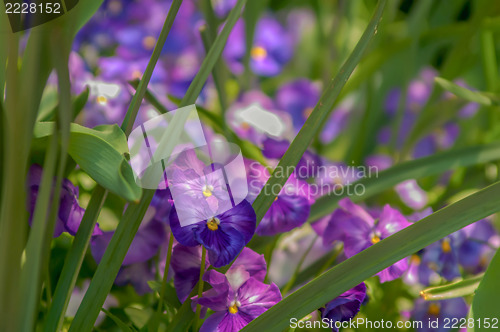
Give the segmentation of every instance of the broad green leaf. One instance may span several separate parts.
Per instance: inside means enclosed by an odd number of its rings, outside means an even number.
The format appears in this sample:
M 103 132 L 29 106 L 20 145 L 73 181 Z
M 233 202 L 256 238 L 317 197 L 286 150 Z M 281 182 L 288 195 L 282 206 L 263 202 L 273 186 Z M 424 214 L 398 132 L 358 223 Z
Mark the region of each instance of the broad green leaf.
M 345 188 L 343 195 L 330 195 L 324 196 L 317 200 L 312 206 L 309 221 L 314 221 L 334 211 L 339 200 L 348 196 L 347 192 L 353 192 L 353 188 L 357 185 L 361 186 L 366 190 L 361 194 L 350 197 L 353 201 L 358 202 L 391 188 L 402 181 L 410 179 L 417 179 L 442 173 L 448 170 L 463 167 L 484 163 L 500 159 L 500 143 L 490 143 L 492 144 L 455 149 L 430 156 L 402 163 L 380 172 L 377 177 L 364 178 L 352 183 Z
M 242 331 L 280 331 L 289 326 L 290 319 L 294 317 L 299 319 L 324 305 L 331 300 L 382 270 L 403 259 L 446 236 L 478 220 L 500 211 L 500 181 L 492 185 L 438 211 L 372 246 L 335 266 L 307 284 L 271 308 L 246 326 Z M 496 282 L 500 277 L 500 268 L 493 273 L 490 280 L 496 287 Z M 498 300 L 498 288 L 493 299 Z M 477 316 L 477 308 L 473 311 Z M 490 307 L 493 302 L 489 302 Z
M 104 125 L 91 129 L 75 124 L 71 124 L 71 134 L 69 142 L 68 153 L 79 166 L 100 185 L 129 201 L 137 201 L 141 195 L 141 189 L 136 185 L 132 169 L 123 155 L 128 153 L 128 147 L 125 135 L 117 125 Z M 49 136 L 54 125 L 52 122 L 41 122 L 36 124 L 34 132 L 34 138 L 41 138 Z
M 136 330 L 133 328 L 128 324 L 122 321 L 120 318 L 113 314 L 109 311 L 103 308 L 101 308 L 101 312 L 102 310 L 110 319 L 114 321 L 117 326 L 124 332 L 132 332 Z
M 484 323 L 479 326 L 475 326 L 474 331 L 490 331 L 491 329 L 486 327 L 485 322 L 494 318 L 499 319 L 500 317 L 500 306 L 498 302 L 500 298 L 500 288 L 497 286 L 500 279 L 500 250 L 498 250 L 490 263 L 478 287 L 472 303 L 472 308 L 474 315 L 474 319 Z
M 450 81 L 440 77 L 436 77 L 435 82 L 444 89 L 465 100 L 466 101 L 478 103 L 485 106 L 499 105 L 500 101 L 498 97 L 483 92 L 473 91 L 458 85 Z
M 371 39 L 375 33 L 383 12 L 385 6 L 386 0 L 380 0 L 373 16 L 355 48 L 349 57 L 330 84 L 323 93 L 319 101 L 301 129 L 280 161 L 277 167 L 285 171 L 273 173 L 256 199 L 253 204 L 257 217 L 259 223 L 275 199 L 276 195 L 275 190 L 268 190 L 271 188 L 282 187 L 286 182 L 292 171 L 290 166 L 296 166 L 302 156 L 331 111 L 337 98 L 352 72 L 361 59 Z
M 454 298 L 461 297 L 474 294 L 479 284 L 483 278 L 483 274 L 477 276 L 455 282 L 445 285 L 428 288 L 420 292 L 420 295 L 426 300 L 438 300 Z

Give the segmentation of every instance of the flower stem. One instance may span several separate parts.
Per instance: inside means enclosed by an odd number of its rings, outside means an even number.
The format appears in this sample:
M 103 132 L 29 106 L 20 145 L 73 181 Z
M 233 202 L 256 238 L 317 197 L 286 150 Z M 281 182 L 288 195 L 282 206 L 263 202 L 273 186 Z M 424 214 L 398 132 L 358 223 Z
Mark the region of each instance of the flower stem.
M 166 289 L 166 287 L 171 259 L 174 239 L 173 233 L 171 232 L 170 234 L 167 254 L 163 277 L 162 284 L 159 296 L 160 296 L 157 310 L 157 314 L 160 314 L 162 310 L 163 305 L 163 301 Z
M 198 285 L 198 299 L 200 299 L 202 295 L 204 286 L 203 277 L 205 270 L 206 250 L 206 248 L 202 246 L 202 254 L 201 261 L 199 278 Z M 200 318 L 201 311 L 201 307 L 200 304 L 197 304 L 196 307 L 195 322 L 194 326 L 196 331 L 198 326 Z
M 282 292 L 283 296 L 285 296 L 294 284 L 297 277 L 301 269 L 306 257 L 307 257 L 319 237 L 318 235 L 315 235 L 313 239 L 308 247 L 302 256 L 298 263 L 292 276 L 288 282 L 285 286 Z

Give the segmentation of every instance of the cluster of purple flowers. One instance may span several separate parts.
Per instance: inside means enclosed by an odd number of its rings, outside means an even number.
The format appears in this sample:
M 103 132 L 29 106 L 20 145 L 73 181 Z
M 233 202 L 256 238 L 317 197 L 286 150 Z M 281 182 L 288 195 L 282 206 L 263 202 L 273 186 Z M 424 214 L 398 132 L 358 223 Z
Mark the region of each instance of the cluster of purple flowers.
M 347 169 L 348 165 L 325 157 L 310 147 L 296 166 L 306 172 L 292 172 L 283 187 L 270 189 L 277 198 L 259 222 L 252 205 L 270 177 L 269 169 L 274 169 L 320 99 L 321 83 L 303 77 L 280 84 L 271 95 L 256 88 L 238 92 L 224 116 L 228 126 L 236 135 L 261 149 L 267 165 L 245 158 L 248 195 L 236 205 L 230 200 L 228 187 L 213 176 L 216 164 L 205 165 L 191 149 L 178 154 L 166 189 L 156 191 L 151 204 L 127 253 L 115 282 L 117 286 L 131 285 L 140 296 L 153 291 L 147 281 L 157 280 L 169 267 L 173 272 L 172 281 L 180 303 L 191 300 L 193 309 L 201 305 L 204 321 L 200 331 L 238 331 L 282 299 L 281 286 L 290 279 L 289 275 L 277 277 L 262 255 L 247 247 L 254 236 L 275 238 L 277 243 L 271 264 L 280 267 L 289 263 L 290 245 L 304 247 L 303 239 L 312 240 L 311 250 L 305 251 L 303 261 L 297 262 L 297 271 L 312 264 L 320 256 L 339 248 L 333 264 L 352 257 L 432 213 L 427 192 L 413 179 L 402 182 L 394 188 L 402 204 L 400 209 L 390 205 L 367 207 L 355 204 L 350 198 L 341 199 L 333 213 L 318 220 L 310 220 L 311 206 L 324 195 L 335 193 L 331 188 L 347 186 L 361 177 L 349 171 L 334 177 L 327 171 L 332 168 Z M 90 87 L 90 99 L 77 121 L 88 126 L 119 122 L 124 116 L 134 91 L 129 82 L 142 77 L 171 1 L 143 0 L 106 0 L 97 15 L 80 31 L 70 61 L 70 72 L 75 93 L 81 93 L 86 85 Z M 424 288 L 483 272 L 500 243 L 500 238 L 489 220 L 484 219 L 449 236 L 377 273 L 380 284 L 400 278 L 410 287 Z M 203 24 L 203 16 L 198 10 L 194 0 L 185 0 L 174 23 L 149 86 L 159 101 L 168 108 L 176 108 L 175 103 L 166 96 L 182 97 L 198 70 L 205 53 L 196 28 Z M 393 128 L 383 128 L 378 135 L 379 151 L 365 159 L 365 164 L 382 170 L 393 166 L 393 155 L 386 154 L 393 139 L 397 152 L 402 149 L 418 117 L 432 95 L 435 72 L 425 68 L 416 80 L 411 81 L 407 91 L 392 89 L 387 98 L 385 108 L 388 120 L 401 116 L 401 125 L 393 138 Z M 285 72 L 301 34 L 268 11 L 257 22 L 250 55 L 250 69 L 259 80 Z M 75 236 L 85 211 L 79 202 L 79 188 L 64 178 L 54 234 L 56 238 L 65 232 Z M 314 317 L 342 321 L 353 319 L 368 300 L 367 285 L 362 283 L 325 304 Z M 460 132 L 456 121 L 450 121 L 417 141 L 411 153 L 411 158 L 420 158 L 452 147 Z M 417 300 L 407 318 L 423 321 L 430 317 L 465 317 L 468 311 L 467 303 L 462 298 L 432 302 Z M 244 73 L 245 49 L 245 21 L 239 20 L 230 35 L 222 55 L 229 70 L 238 78 Z M 330 145 L 348 126 L 355 104 L 348 98 L 335 108 L 318 134 L 319 144 Z M 93 259 L 99 264 L 113 235 L 113 230 L 104 230 L 96 224 L 90 245 Z M 28 175 L 28 210 L 32 219 L 43 169 L 34 163 Z M 235 4 L 235 0 L 211 0 L 217 18 L 224 18 Z M 212 105 L 213 82 L 209 81 L 199 97 L 199 104 Z M 137 121 L 141 123 L 159 114 L 145 101 Z M 191 295 L 199 279 L 201 266 L 204 281 L 211 286 L 200 297 Z M 479 106 L 470 102 L 458 111 L 459 118 L 473 117 Z M 182 197 L 172 198 L 171 187 L 183 191 Z M 266 123 L 258 122 L 251 115 L 259 111 Z M 406 93 L 406 103 L 399 111 L 402 94 Z M 170 254 L 172 263 L 166 267 L 166 258 Z M 226 273 L 216 270 L 229 265 Z M 446 93 L 441 100 L 453 98 Z M 318 188 L 329 188 L 324 191 L 312 190 Z M 208 254 L 203 263 L 205 249 Z

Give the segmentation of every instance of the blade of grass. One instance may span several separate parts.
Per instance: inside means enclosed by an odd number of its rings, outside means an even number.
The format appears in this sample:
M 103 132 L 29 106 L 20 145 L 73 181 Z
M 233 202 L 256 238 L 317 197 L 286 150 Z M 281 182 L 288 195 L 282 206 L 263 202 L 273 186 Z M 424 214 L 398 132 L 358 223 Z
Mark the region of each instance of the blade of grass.
M 278 164 L 277 168 L 285 171 L 275 173 L 271 176 L 262 190 L 254 202 L 253 206 L 256 212 L 258 223 L 261 220 L 273 202 L 276 196 L 274 192 L 271 188 L 282 187 L 286 182 L 292 171 L 290 166 L 296 166 L 301 157 L 304 153 L 319 129 L 332 109 L 337 98 L 352 72 L 361 59 L 364 52 L 373 36 L 376 32 L 377 26 L 381 18 L 385 6 L 386 0 L 380 0 L 373 16 L 364 32 L 353 51 L 338 73 L 327 88 L 323 93 L 318 103 L 305 123 Z M 283 173 L 283 176 L 277 176 L 277 174 Z
M 500 250 L 498 250 L 489 265 L 477 289 L 472 302 L 472 310 L 474 313 L 474 319 L 478 319 L 483 322 L 486 322 L 494 317 L 498 318 L 500 314 L 500 307 L 498 304 L 498 299 L 500 295 L 500 290 L 498 286 L 498 281 L 500 278 Z M 490 331 L 491 324 L 490 326 L 483 324 L 475 328 L 474 331 Z
M 137 204 L 133 204 L 129 205 L 112 238 L 99 265 L 79 308 L 70 328 L 70 331 L 75 331 L 82 332 L 91 330 L 103 303 L 110 290 L 124 258 L 150 203 L 155 191 L 151 190 L 145 190 L 141 201 Z M 231 12 L 224 27 L 218 36 L 203 62 L 198 73 L 193 80 L 180 104 L 181 107 L 193 104 L 201 91 L 205 82 L 222 52 L 230 32 L 237 20 L 246 0 L 239 0 Z
M 467 279 L 451 283 L 446 285 L 428 288 L 420 292 L 420 294 L 424 299 L 429 301 L 447 299 L 461 297 L 474 294 L 474 293 L 482 279 L 484 274 L 480 274 L 480 275 Z
M 249 324 L 242 330 L 247 332 L 268 330 L 279 331 L 289 326 L 290 319 L 294 317 L 300 319 L 336 297 L 387 267 L 450 234 L 478 220 L 500 211 L 500 181 L 440 210 L 374 245 L 337 265 L 301 288 L 268 310 Z
M 55 132 L 44 165 L 48 164 L 43 176 L 48 172 L 50 189 L 41 194 L 47 194 L 47 207 L 42 206 L 39 218 L 36 209 L 33 219 L 33 228 L 30 234 L 26 248 L 26 261 L 23 267 L 21 278 L 21 307 L 25 314 L 21 322 L 21 331 L 33 331 L 35 324 L 35 319 L 38 308 L 40 296 L 42 270 L 48 265 L 52 238 L 59 207 L 60 199 L 53 199 L 51 203 L 50 197 L 60 197 L 62 183 L 67 157 L 72 110 L 70 82 L 68 64 L 71 47 L 69 42 L 61 43 L 62 37 L 61 28 L 52 30 L 51 39 L 51 52 L 58 79 L 59 101 Z M 52 190 L 53 178 L 51 171 L 57 174 L 54 190 Z M 46 209 L 51 212 L 47 217 Z M 37 197 L 42 200 L 42 195 Z

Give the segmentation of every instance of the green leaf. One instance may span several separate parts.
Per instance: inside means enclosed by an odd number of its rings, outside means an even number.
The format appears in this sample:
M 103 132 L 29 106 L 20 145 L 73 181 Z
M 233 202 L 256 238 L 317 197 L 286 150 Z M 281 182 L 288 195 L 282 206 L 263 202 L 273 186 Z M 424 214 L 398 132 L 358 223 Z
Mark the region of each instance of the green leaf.
M 266 330 L 279 331 L 289 326 L 289 320 L 294 317 L 300 319 L 346 291 L 384 269 L 448 235 L 478 220 L 500 211 L 500 181 L 492 185 L 438 211 L 342 262 L 307 284 L 271 308 L 246 326 L 242 331 L 261 331 Z M 496 272 L 490 280 L 496 285 L 500 275 Z M 498 299 L 500 294 L 496 291 L 494 299 Z
M 57 112 L 57 91 L 54 89 L 47 89 L 44 93 L 40 104 L 40 108 L 38 113 L 37 122 L 41 122 L 54 121 L 55 116 Z M 90 90 L 89 90 L 88 86 L 81 94 L 72 99 L 73 109 L 73 114 L 71 119 L 74 120 L 77 116 L 83 109 L 88 100 Z
M 104 125 L 91 129 L 75 124 L 71 124 L 71 132 L 68 150 L 69 154 L 80 167 L 99 184 L 114 193 L 124 198 L 129 201 L 137 201 L 141 196 L 141 188 L 136 185 L 132 169 L 123 155 L 128 153 L 128 147 L 125 135 L 121 129 L 116 125 Z M 49 136 L 54 125 L 52 122 L 41 122 L 36 124 L 34 131 L 34 138 L 43 138 Z
M 450 169 L 480 164 L 500 159 L 500 143 L 491 143 L 493 144 L 454 149 L 427 157 L 402 163 L 380 172 L 377 177 L 369 177 L 361 179 L 345 187 L 343 195 L 326 195 L 317 200 L 312 206 L 309 221 L 314 221 L 334 211 L 339 200 L 348 196 L 347 192 L 353 192 L 355 186 L 361 186 L 365 189 L 363 193 L 359 195 L 355 195 L 350 198 L 355 202 L 364 200 L 392 187 L 405 180 L 412 179 L 417 179 L 428 176 L 440 174 Z
M 460 86 L 450 81 L 440 77 L 436 77 L 435 82 L 444 89 L 463 99 L 467 101 L 472 102 L 478 103 L 485 106 L 499 105 L 500 103 L 499 98 L 491 94 L 483 93 L 485 92 L 472 91 L 466 88 Z
M 122 321 L 120 318 L 113 314 L 109 311 L 103 308 L 101 308 L 101 312 L 102 310 L 110 319 L 114 321 L 117 326 L 123 331 L 126 332 L 131 332 L 136 331 L 130 325 Z
M 438 300 L 454 298 L 461 297 L 474 294 L 475 291 L 483 278 L 483 273 L 481 275 L 451 283 L 446 285 L 428 288 L 420 292 L 420 295 L 426 300 Z
M 500 279 L 500 250 L 498 250 L 490 263 L 478 287 L 472 303 L 472 308 L 474 315 L 474 319 L 484 323 L 479 326 L 475 326 L 475 331 L 490 331 L 490 329 L 485 326 L 485 322 L 494 318 L 498 319 L 500 316 L 500 307 L 498 303 L 500 296 L 500 289 L 498 286 L 498 282 Z
M 336 100 L 352 72 L 361 59 L 371 39 L 376 32 L 378 24 L 381 19 L 386 0 L 380 0 L 373 16 L 355 48 L 349 57 L 325 91 L 323 93 L 319 101 L 301 129 L 280 161 L 277 168 L 285 171 L 273 173 L 256 199 L 253 204 L 257 217 L 259 223 L 274 201 L 277 193 L 270 188 L 284 187 L 283 186 L 292 172 L 292 166 L 296 166 L 302 156 L 331 111 Z

